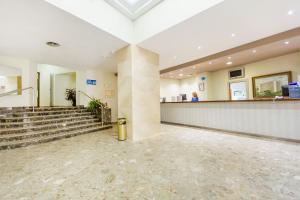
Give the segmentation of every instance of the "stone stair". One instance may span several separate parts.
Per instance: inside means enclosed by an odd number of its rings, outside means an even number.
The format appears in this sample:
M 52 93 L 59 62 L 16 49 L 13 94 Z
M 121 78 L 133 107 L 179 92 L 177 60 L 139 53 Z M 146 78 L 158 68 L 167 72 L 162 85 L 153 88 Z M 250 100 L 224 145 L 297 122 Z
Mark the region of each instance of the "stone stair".
M 99 119 L 82 106 L 76 107 L 44 107 L 36 108 L 34 113 L 31 107 L 0 108 L 0 150 L 16 148 L 46 142 L 53 141 L 58 139 L 67 138 L 79 135 L 111 128 L 112 128 L 112 124 L 103 125 Z

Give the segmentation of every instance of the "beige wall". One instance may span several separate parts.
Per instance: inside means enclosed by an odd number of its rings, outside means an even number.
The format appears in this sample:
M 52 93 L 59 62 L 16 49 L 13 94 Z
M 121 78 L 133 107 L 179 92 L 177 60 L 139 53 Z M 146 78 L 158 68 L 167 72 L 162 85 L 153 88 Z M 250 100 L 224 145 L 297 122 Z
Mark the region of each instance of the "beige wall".
M 86 93 L 92 97 L 98 98 L 99 99 L 103 102 L 107 103 L 110 108 L 111 108 L 112 112 L 112 121 L 115 122 L 117 121 L 118 109 L 117 82 L 117 77 L 114 73 L 105 71 L 103 70 L 88 70 L 86 73 L 86 79 L 90 79 L 95 80 L 97 85 L 86 85 Z
M 251 99 L 253 98 L 252 87 L 252 77 L 288 71 L 292 71 L 293 77 L 293 81 L 297 81 L 297 78 L 300 74 L 300 52 L 295 53 L 266 60 L 262 61 L 241 66 L 239 67 L 244 67 L 245 71 L 245 78 L 241 79 L 237 79 L 233 81 L 244 80 L 248 82 L 249 88 L 249 98 Z M 229 69 L 224 69 L 216 72 L 212 72 L 212 89 L 213 93 L 212 98 L 214 100 L 223 100 L 229 99 L 228 85 L 229 81 L 228 74 Z
M 290 54 L 278 57 L 257 62 L 245 65 L 239 66 L 237 67 L 243 67 L 245 70 L 245 78 L 239 79 L 229 80 L 228 75 L 228 71 L 234 68 L 229 68 L 217 71 L 205 73 L 202 73 L 194 77 L 189 78 L 178 81 L 178 80 L 173 81 L 169 79 L 161 79 L 161 97 L 167 96 L 171 99 L 170 95 L 174 93 L 166 92 L 170 86 L 171 83 L 173 88 L 179 88 L 178 94 L 183 93 L 187 93 L 189 100 L 192 92 L 196 90 L 201 100 L 229 100 L 229 83 L 239 81 L 246 81 L 248 84 L 248 88 L 249 98 L 252 99 L 253 98 L 252 89 L 252 77 L 288 71 L 292 71 L 293 77 L 293 81 L 297 81 L 300 74 L 300 52 L 296 53 Z M 198 91 L 197 85 L 201 76 L 205 76 L 207 79 L 205 91 L 204 94 Z M 177 83 L 177 86 L 173 85 Z

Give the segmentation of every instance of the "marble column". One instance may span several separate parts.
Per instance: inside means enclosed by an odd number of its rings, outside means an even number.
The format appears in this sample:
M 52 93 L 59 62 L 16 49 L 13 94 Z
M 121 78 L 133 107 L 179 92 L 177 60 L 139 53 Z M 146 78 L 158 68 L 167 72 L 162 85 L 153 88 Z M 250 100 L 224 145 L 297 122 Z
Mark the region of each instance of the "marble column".
M 159 65 L 159 55 L 134 45 L 130 45 L 117 52 L 118 68 L 118 117 L 125 117 L 127 120 L 127 125 L 128 139 L 136 141 L 152 137 L 158 135 L 160 132 L 160 88 Z

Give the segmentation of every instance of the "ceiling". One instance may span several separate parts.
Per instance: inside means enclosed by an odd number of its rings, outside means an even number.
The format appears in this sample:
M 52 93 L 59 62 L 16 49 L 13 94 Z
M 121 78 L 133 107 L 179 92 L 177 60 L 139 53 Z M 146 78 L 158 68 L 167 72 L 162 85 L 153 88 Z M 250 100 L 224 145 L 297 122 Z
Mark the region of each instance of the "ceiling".
M 0 22 L 1 26 L 0 37 L 0 54 L 3 55 L 24 58 L 31 60 L 40 64 L 47 64 L 82 69 L 100 67 L 109 71 L 117 72 L 116 64 L 113 58 L 113 52 L 129 44 L 95 27 L 80 19 L 41 0 L 28 0 L 24 1 L 14 0 L 0 0 Z M 48 41 L 58 42 L 62 46 L 53 48 L 46 45 Z
M 268 44 L 263 45 L 253 48 L 249 48 L 239 52 L 209 60 L 207 60 L 204 62 L 200 62 L 194 65 L 185 67 L 181 69 L 179 69 L 161 74 L 161 78 L 179 79 L 183 79 L 191 77 L 196 75 L 202 72 L 207 72 L 214 71 L 227 68 L 232 68 L 243 65 L 256 62 L 263 60 L 280 56 L 285 55 L 291 53 L 300 52 L 300 34 L 298 36 L 281 40 L 275 41 Z
M 298 0 L 234 0 L 225 0 L 225 1 L 200 13 L 195 16 L 160 33 L 140 43 L 139 46 L 160 54 L 160 65 L 161 69 L 166 69 L 174 66 L 210 55 L 263 38 L 298 27 L 300 26 L 300 1 Z M 162 17 L 169 13 L 162 13 Z
M 158 4 L 162 2 L 164 0 L 105 0 L 106 2 L 115 8 L 120 12 L 132 20 L 135 20 L 141 16 L 146 13 Z

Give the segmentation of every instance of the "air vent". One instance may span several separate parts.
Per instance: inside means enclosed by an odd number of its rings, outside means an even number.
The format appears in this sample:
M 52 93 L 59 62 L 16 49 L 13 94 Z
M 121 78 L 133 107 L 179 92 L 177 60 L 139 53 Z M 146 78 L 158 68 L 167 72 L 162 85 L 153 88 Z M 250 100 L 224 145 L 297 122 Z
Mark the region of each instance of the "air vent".
M 238 69 L 230 70 L 229 73 L 229 79 L 234 79 L 243 78 L 245 77 L 244 70 L 243 68 L 236 68 Z

